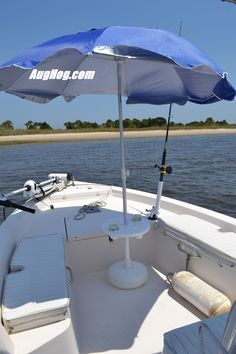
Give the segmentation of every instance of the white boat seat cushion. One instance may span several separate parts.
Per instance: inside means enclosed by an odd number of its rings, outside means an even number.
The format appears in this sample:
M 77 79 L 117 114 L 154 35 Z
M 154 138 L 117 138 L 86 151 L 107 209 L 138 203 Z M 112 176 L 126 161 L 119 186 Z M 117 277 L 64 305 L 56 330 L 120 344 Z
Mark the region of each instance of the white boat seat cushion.
M 29 329 L 56 322 L 67 317 L 70 302 L 68 294 L 64 253 L 64 244 L 62 236 L 58 235 L 47 236 L 27 239 L 22 240 L 17 248 L 11 264 L 14 271 L 6 277 L 3 296 L 2 313 L 3 322 L 5 327 L 9 333 L 13 333 Z M 16 271 L 17 267 L 22 270 Z
M 199 354 L 200 350 L 199 327 L 200 323 L 206 323 L 209 328 L 216 338 L 222 338 L 225 327 L 227 322 L 228 314 L 223 314 L 209 319 L 179 328 L 165 333 L 164 338 L 164 345 L 163 354 Z M 216 348 L 213 343 L 209 342 L 207 354 L 216 354 Z
M 65 262 L 64 251 L 64 241 L 62 235 L 56 234 L 52 234 L 52 235 L 36 237 L 29 238 L 25 238 L 20 241 L 15 250 L 10 263 L 10 271 L 13 272 L 32 267 L 40 267 L 53 266 L 57 267 L 60 266 L 64 266 Z

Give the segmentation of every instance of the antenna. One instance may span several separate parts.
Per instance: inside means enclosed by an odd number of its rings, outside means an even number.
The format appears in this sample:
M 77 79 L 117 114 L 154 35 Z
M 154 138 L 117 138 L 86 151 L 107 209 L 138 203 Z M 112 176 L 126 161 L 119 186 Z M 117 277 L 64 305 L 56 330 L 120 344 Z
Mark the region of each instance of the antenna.
M 182 19 L 180 22 L 178 34 L 180 37 L 181 35 L 183 23 Z

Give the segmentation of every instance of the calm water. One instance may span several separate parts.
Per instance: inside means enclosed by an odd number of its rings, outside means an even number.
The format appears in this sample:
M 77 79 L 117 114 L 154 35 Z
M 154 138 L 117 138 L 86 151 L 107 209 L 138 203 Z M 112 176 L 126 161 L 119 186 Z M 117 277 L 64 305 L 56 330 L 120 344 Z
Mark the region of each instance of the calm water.
M 166 177 L 164 183 L 164 195 L 211 209 L 231 216 L 236 217 L 236 135 L 219 135 L 215 136 L 173 137 L 169 139 L 167 161 L 173 168 L 173 174 Z M 46 180 L 49 172 L 71 172 L 77 180 L 117 185 L 121 185 L 119 165 L 119 140 L 107 140 L 105 141 L 95 141 L 21 145 L 0 147 L 0 193 L 7 193 L 15 189 L 20 189 L 29 178 L 38 182 Z M 146 138 L 144 139 L 130 139 L 125 142 L 126 160 L 127 168 L 131 170 L 127 183 L 127 187 L 156 193 L 157 183 L 159 176 L 157 169 L 153 168 L 155 163 L 160 164 L 164 138 Z

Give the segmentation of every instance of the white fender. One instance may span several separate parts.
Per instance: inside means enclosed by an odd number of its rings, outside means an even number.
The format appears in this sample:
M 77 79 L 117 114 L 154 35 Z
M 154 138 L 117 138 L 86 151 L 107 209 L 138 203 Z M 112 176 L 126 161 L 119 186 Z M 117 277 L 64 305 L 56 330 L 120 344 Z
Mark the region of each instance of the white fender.
M 231 307 L 231 302 L 228 297 L 205 282 L 190 272 L 184 271 L 172 274 L 172 280 L 171 280 L 173 288 L 176 292 L 192 304 L 198 309 L 202 312 L 209 317 L 213 317 L 220 314 L 225 313 L 230 311 Z

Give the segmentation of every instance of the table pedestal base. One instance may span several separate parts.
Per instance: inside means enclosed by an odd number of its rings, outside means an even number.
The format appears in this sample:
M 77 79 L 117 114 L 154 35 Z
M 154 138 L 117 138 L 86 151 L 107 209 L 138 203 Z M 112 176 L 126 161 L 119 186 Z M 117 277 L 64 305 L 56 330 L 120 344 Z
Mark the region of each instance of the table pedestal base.
M 148 272 L 146 267 L 142 264 L 138 262 L 134 261 L 129 261 L 131 262 L 127 265 L 126 261 L 122 261 L 120 262 L 114 263 L 108 270 L 108 278 L 111 284 L 116 287 L 123 289 L 134 289 L 139 287 L 143 285 L 146 281 L 148 277 Z

